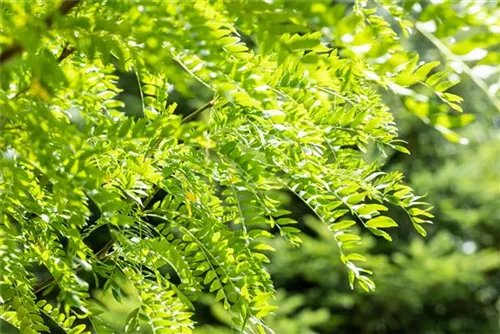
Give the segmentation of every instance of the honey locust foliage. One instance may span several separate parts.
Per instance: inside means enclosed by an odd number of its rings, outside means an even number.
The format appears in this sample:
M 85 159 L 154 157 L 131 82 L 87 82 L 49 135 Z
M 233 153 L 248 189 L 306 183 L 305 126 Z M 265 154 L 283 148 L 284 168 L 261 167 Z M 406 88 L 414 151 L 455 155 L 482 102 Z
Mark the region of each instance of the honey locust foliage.
M 118 302 L 125 283 L 135 287 L 140 305 L 127 317 L 125 331 L 133 332 L 146 325 L 155 333 L 190 333 L 194 327 L 192 302 L 203 293 L 211 293 L 232 315 L 235 330 L 251 333 L 272 332 L 263 319 L 276 308 L 268 303 L 274 292 L 271 278 L 265 267 L 271 247 L 265 242 L 276 233 L 296 247 L 301 244 L 300 231 L 280 203 L 279 191 L 289 191 L 302 200 L 329 229 L 332 244 L 337 244 L 352 287 L 356 282 L 365 290 L 375 289 L 368 270 L 358 265 L 366 258 L 355 251 L 363 239 L 349 229 L 356 224 L 377 236 L 392 240 L 386 229 L 399 225 L 386 214 L 390 207 L 404 210 L 418 233 L 426 235 L 422 223 L 430 223 L 430 208 L 404 184 L 401 172 L 381 172 L 385 150 L 408 151 L 397 137 L 397 127 L 378 90 L 389 86 L 397 93 L 409 95 L 417 84 L 424 84 L 453 108 L 461 98 L 443 93 L 449 86 L 446 72 L 431 72 L 437 63 L 422 64 L 399 44 L 398 35 L 378 12 L 360 1 L 343 7 L 347 14 L 329 2 L 215 1 L 61 1 L 1 2 L 1 170 L 1 318 L 26 333 L 48 331 L 47 323 L 59 325 L 66 333 L 111 332 L 90 295 L 89 283 L 111 292 Z M 337 46 L 332 31 L 356 38 L 364 36 L 394 60 L 408 60 L 395 69 Z M 117 73 L 134 73 L 140 88 L 141 108 L 139 115 L 129 117 L 126 105 L 120 100 Z M 169 95 L 173 88 L 184 97 L 210 96 L 194 114 L 183 119 Z M 109 239 L 102 249 L 93 249 L 88 239 L 109 230 Z M 337 29 L 328 18 L 346 16 Z M 44 298 L 46 291 L 57 293 L 57 303 Z M 203 112 L 204 122 L 190 121 Z M 82 279 L 94 276 L 95 283 Z

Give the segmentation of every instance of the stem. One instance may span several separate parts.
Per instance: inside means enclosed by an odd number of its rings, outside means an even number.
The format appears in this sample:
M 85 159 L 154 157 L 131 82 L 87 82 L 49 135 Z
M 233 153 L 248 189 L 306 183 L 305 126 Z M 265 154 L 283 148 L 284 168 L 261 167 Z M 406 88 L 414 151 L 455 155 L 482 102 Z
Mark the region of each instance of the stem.
M 214 105 L 216 101 L 217 100 L 213 99 L 207 103 L 187 116 L 182 120 L 182 123 L 185 123 L 190 121 L 200 114 L 204 111 L 208 109 Z
M 142 86 L 139 74 L 137 71 L 138 70 L 134 70 L 137 81 L 138 86 L 140 94 L 141 100 L 142 112 L 144 116 L 145 107 L 144 98 L 144 96 Z
M 33 293 L 35 293 L 35 294 L 45 289 L 51 285 L 55 280 L 54 277 L 50 277 L 41 283 L 33 287 Z

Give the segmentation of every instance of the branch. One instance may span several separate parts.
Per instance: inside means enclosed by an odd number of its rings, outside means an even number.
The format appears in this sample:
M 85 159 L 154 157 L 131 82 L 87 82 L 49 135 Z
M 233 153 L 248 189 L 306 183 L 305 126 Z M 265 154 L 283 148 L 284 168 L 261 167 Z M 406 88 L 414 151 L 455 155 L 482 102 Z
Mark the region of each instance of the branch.
M 71 9 L 77 5 L 78 5 L 81 0 L 64 0 L 58 10 L 58 14 L 54 14 L 50 16 L 45 19 L 45 23 L 49 29 L 52 25 L 54 17 L 59 14 L 59 15 L 63 16 L 67 14 L 71 11 Z
M 47 29 L 50 29 L 53 23 L 54 18 L 58 15 L 62 15 L 63 16 L 69 13 L 71 10 L 83 0 L 64 0 L 61 5 L 56 12 L 49 16 L 44 20 Z M 1 53 L 0 56 L 0 66 L 23 51 L 24 50 L 23 46 L 19 44 L 15 44 Z
M 33 287 L 33 293 L 35 293 L 35 294 L 45 289 L 51 285 L 55 280 L 54 277 L 50 277 L 41 283 Z
M 0 66 L 5 62 L 12 58 L 19 53 L 21 53 L 23 50 L 22 46 L 21 46 L 17 44 L 11 47 L 4 51 L 0 54 Z
M 75 52 L 75 49 L 71 47 L 67 44 L 66 44 L 63 50 L 57 60 L 58 63 L 62 62 L 65 59 L 74 52 Z

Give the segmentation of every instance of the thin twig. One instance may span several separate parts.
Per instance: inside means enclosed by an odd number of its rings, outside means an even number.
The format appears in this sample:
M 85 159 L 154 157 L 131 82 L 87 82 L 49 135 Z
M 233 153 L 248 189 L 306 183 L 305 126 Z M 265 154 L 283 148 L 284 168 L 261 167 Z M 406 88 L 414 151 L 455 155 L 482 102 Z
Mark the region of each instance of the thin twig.
M 213 99 L 207 103 L 187 116 L 182 120 L 182 123 L 186 123 L 190 121 L 200 114 L 204 111 L 208 109 L 214 105 L 216 101 L 217 100 Z
M 51 276 L 51 277 L 47 279 L 41 283 L 33 287 L 33 293 L 35 293 L 35 294 L 45 289 L 51 285 L 55 280 L 54 277 Z

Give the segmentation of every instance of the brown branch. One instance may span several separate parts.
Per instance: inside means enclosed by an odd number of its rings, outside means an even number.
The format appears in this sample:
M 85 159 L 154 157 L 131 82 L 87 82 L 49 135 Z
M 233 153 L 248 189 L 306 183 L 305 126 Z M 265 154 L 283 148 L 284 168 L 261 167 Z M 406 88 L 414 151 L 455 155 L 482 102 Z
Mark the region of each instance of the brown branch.
M 0 65 L 12 58 L 19 53 L 21 53 L 23 50 L 22 46 L 18 45 L 14 45 L 1 53 L 0 56 Z
M 96 256 L 98 259 L 102 259 L 107 256 L 107 252 L 111 249 L 114 243 L 114 240 L 112 239 L 106 243 L 96 254 Z
M 67 44 L 66 44 L 63 50 L 57 60 L 59 64 L 61 62 L 74 52 L 75 52 L 75 49 L 71 47 Z
M 48 29 L 50 29 L 53 23 L 54 19 L 58 14 L 63 16 L 69 13 L 71 10 L 83 0 L 64 0 L 61 5 L 56 12 L 46 18 L 44 21 Z M 24 50 L 23 46 L 19 44 L 15 44 L 1 53 L 0 56 L 0 67 L 4 63 L 13 58 Z
M 35 293 L 35 294 L 45 289 L 51 285 L 55 280 L 54 277 L 50 277 L 41 283 L 33 287 L 33 293 Z
M 45 19 L 45 22 L 48 28 L 50 28 L 56 15 L 60 15 L 63 16 L 70 12 L 72 8 L 73 8 L 82 0 L 64 0 L 57 12 L 59 13 L 55 14 L 54 14 L 50 16 Z

